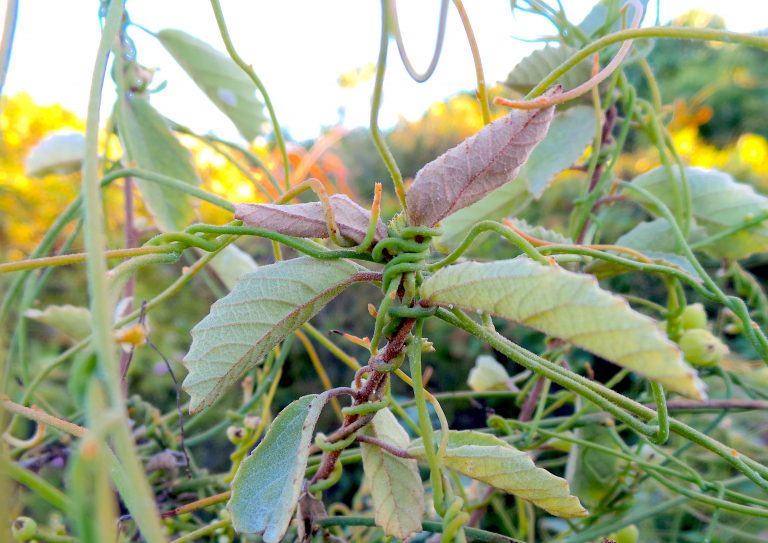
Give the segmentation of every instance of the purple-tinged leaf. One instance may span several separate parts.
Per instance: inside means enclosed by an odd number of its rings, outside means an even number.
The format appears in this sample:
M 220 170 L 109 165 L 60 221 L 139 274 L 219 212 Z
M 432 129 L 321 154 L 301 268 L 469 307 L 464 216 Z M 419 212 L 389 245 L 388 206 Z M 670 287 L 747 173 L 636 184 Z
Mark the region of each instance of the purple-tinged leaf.
M 328 238 L 329 234 L 326 224 L 325 212 L 320 202 L 297 204 L 251 204 L 243 203 L 235 205 L 235 218 L 241 220 L 248 226 L 269 229 L 285 235 L 308 238 Z M 329 197 L 340 236 L 358 244 L 365 238 L 371 217 L 370 211 L 360 206 L 345 195 L 335 194 Z M 374 243 L 388 236 L 386 226 L 379 220 L 374 238 Z
M 417 173 L 413 184 L 406 194 L 407 213 L 411 225 L 432 226 L 451 214 L 476 202 L 486 195 L 514 178 L 534 148 L 546 135 L 554 114 L 554 106 L 545 109 L 525 110 L 513 110 L 506 116 L 491 123 L 474 135 L 426 165 Z M 545 98 L 562 92 L 557 85 L 545 93 Z

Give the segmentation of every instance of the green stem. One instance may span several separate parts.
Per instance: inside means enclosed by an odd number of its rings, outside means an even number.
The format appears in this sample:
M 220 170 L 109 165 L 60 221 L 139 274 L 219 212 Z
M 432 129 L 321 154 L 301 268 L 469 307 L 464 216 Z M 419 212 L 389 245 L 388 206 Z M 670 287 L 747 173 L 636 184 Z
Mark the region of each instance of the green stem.
M 433 429 L 426 404 L 426 397 L 422 377 L 421 355 L 422 351 L 421 341 L 424 319 L 419 319 L 415 324 L 408 354 L 412 384 L 418 415 L 418 421 L 425 450 L 426 459 L 430 469 L 430 478 L 433 488 L 433 500 L 435 509 L 440 515 L 444 514 L 443 484 L 441 470 L 441 462 L 436 453 L 433 443 Z
M 219 30 L 227 51 L 232 59 L 250 78 L 256 86 L 261 94 L 269 113 L 276 139 L 282 158 L 284 166 L 284 183 L 287 191 L 290 189 L 290 164 L 284 139 L 280 125 L 273 105 L 265 86 L 255 72 L 252 66 L 246 63 L 240 56 L 235 49 L 230 37 L 219 1 L 220 0 L 211 0 L 211 5 L 213 9 Z
M 23 468 L 14 462 L 0 455 L 0 468 L 5 474 L 18 483 L 25 486 L 54 507 L 64 512 L 68 511 L 68 501 L 65 494 L 42 478 L 33 472 Z
M 486 125 L 490 123 L 491 119 L 489 101 L 482 63 L 476 39 L 470 23 L 469 18 L 464 7 L 462 0 L 453 0 L 461 19 L 469 44 L 475 68 L 477 85 L 477 97 L 480 103 L 483 121 Z
M 658 426 L 646 423 L 656 419 L 658 415 L 655 411 L 600 384 L 575 373 L 530 352 L 497 333 L 489 330 L 459 312 L 450 312 L 440 308 L 435 315 L 443 320 L 470 333 L 526 368 L 553 381 L 561 386 L 578 394 L 595 404 L 638 433 L 645 436 L 654 436 L 658 430 Z M 670 431 L 697 444 L 721 457 L 726 462 L 763 489 L 768 490 L 768 467 L 738 453 L 712 438 L 673 418 L 669 418 Z
M 345 527 L 351 527 L 358 526 L 373 527 L 377 526 L 374 518 L 370 517 L 336 516 L 315 520 L 316 524 L 322 527 L 330 527 L 334 526 Z M 525 543 L 522 541 L 481 529 L 465 527 L 466 535 L 475 541 L 491 543 Z M 443 529 L 442 523 L 431 521 L 422 521 L 422 530 L 434 533 L 442 533 Z
M 230 526 L 232 520 L 228 519 L 219 520 L 188 533 L 178 538 L 173 540 L 173 543 L 190 543 L 199 541 L 204 537 L 215 533 L 218 530 Z
M 473 242 L 480 234 L 491 231 L 500 235 L 513 243 L 532 259 L 542 264 L 549 265 L 549 261 L 539 253 L 539 250 L 519 234 L 513 230 L 495 221 L 486 220 L 478 223 L 469 231 L 464 239 L 454 250 L 441 260 L 427 266 L 428 270 L 434 272 L 458 260 L 465 251 L 469 249 Z
M 122 24 L 123 1 L 114 0 L 109 7 L 97 53 L 89 95 L 82 174 L 82 187 L 85 248 L 88 255 L 86 263 L 91 314 L 93 345 L 103 373 L 111 407 L 120 413 L 111 432 L 116 452 L 126 476 L 131 481 L 130 492 L 122 496 L 136 521 L 145 539 L 151 543 L 166 541 L 153 494 L 144 474 L 144 470 L 138 456 L 129 426 L 122 393 L 120 373 L 111 331 L 112 314 L 109 304 L 107 273 L 105 222 L 98 176 L 99 160 L 98 151 L 99 117 L 104 80 L 110 48 L 117 37 Z M 104 417 L 105 413 L 92 413 L 97 422 Z
M 392 178 L 395 187 L 395 191 L 402 209 L 406 208 L 405 190 L 402 175 L 390 150 L 385 142 L 378 125 L 378 117 L 382 102 L 382 96 L 383 84 L 386 68 L 389 31 L 389 15 L 391 11 L 389 7 L 392 0 L 381 0 L 381 33 L 374 91 L 372 102 L 370 120 L 370 129 L 374 143 Z
M 593 54 L 613 44 L 634 39 L 670 38 L 726 42 L 768 49 L 768 38 L 756 35 L 701 28 L 656 27 L 621 30 L 603 37 L 576 52 L 568 59 L 556 68 L 528 93 L 525 99 L 530 99 L 539 95 L 555 83 L 568 71 Z
M 2 42 L 0 45 L 0 97 L 2 95 L 10 61 L 11 53 L 16 28 L 18 9 L 18 0 L 7 0 L 4 25 L 3 29 Z M 0 108 L 3 106 L 0 103 Z

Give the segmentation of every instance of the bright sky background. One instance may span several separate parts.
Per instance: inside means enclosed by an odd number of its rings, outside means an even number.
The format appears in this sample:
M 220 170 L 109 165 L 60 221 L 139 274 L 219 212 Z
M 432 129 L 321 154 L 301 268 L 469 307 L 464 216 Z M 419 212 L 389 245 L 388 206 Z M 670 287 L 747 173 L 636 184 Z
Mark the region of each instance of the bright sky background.
M 376 0 L 275 0 L 222 0 L 223 10 L 234 42 L 241 56 L 251 63 L 268 88 L 282 125 L 298 140 L 316 137 L 322 128 L 338 122 L 340 106 L 346 108 L 345 125 L 352 127 L 368 124 L 372 81 L 353 89 L 341 89 L 336 82 L 339 74 L 375 61 L 378 53 L 380 2 Z M 40 104 L 58 103 L 85 117 L 88 89 L 100 31 L 97 0 L 22 0 L 5 94 L 27 91 Z M 414 83 L 403 70 L 394 42 L 390 43 L 389 59 L 380 124 L 385 127 L 394 124 L 400 116 L 417 119 L 433 101 L 475 87 L 474 67 L 457 11 L 450 8 L 443 56 L 433 77 L 425 84 Z M 543 18 L 511 13 L 509 0 L 464 0 L 476 35 L 488 83 L 503 80 L 517 61 L 539 45 L 521 42 L 513 38 L 531 39 L 554 32 Z M 134 27 L 129 31 L 136 43 L 139 63 L 159 69 L 154 82 L 168 81 L 167 89 L 152 98 L 153 104 L 165 115 L 200 132 L 211 131 L 226 137 L 238 137 L 232 125 L 206 98 L 153 37 Z M 128 0 L 127 9 L 133 21 L 155 31 L 165 28 L 179 28 L 224 50 L 208 0 Z M 439 0 L 399 1 L 399 15 L 406 46 L 417 69 L 424 70 L 434 47 Z M 662 0 L 660 21 L 665 22 L 695 7 L 722 15 L 731 30 L 754 31 L 767 26 L 754 0 Z M 596 0 L 562 0 L 571 20 L 581 21 Z M 105 86 L 103 116 L 109 113 L 114 97 L 113 85 L 110 79 Z M 651 0 L 646 22 L 656 19 L 655 2 Z M 0 0 L 0 17 L 5 11 L 5 0 Z

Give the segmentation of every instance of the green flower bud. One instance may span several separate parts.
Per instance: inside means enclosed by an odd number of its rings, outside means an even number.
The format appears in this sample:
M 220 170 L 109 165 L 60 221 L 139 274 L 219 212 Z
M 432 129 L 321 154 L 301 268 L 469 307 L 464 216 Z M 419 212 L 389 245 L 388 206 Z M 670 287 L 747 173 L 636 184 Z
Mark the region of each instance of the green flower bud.
M 491 356 L 487 355 L 482 355 L 477 358 L 475 365 L 470 371 L 468 379 L 468 384 L 472 390 L 476 391 L 499 390 L 507 389 L 510 377 L 503 365 L 502 365 Z
M 679 344 L 684 354 L 686 360 L 693 365 L 707 367 L 715 366 L 728 351 L 728 347 L 717 337 L 707 330 L 701 329 L 693 329 L 685 332 L 680 339 Z
M 616 532 L 613 532 L 609 537 L 617 543 L 637 543 L 639 540 L 639 530 L 636 525 L 632 524 L 627 526 Z
M 706 329 L 708 320 L 706 311 L 703 305 L 699 303 L 687 305 L 681 316 L 681 325 L 684 330 L 699 329 Z
M 36 535 L 38 527 L 36 521 L 31 518 L 22 516 L 17 518 L 12 525 L 12 535 L 16 541 L 27 541 L 32 539 Z
M 246 432 L 242 427 L 234 426 L 229 426 L 226 431 L 226 434 L 229 441 L 234 444 L 238 444 L 242 442 L 245 437 Z

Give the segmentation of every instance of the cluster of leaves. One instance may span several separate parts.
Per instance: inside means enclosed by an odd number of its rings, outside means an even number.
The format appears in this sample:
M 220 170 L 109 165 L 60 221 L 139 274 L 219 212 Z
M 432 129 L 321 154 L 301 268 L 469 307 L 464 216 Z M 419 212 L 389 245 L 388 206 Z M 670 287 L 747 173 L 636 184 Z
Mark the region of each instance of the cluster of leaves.
M 89 253 L 10 263 L 0 270 L 17 272 L 0 311 L 2 323 L 18 312 L 9 352 L 19 366 L 2 367 L 8 394 L 0 400 L 10 414 L 0 468 L 67 519 L 62 524 L 19 517 L 12 523 L 15 539 L 105 541 L 140 537 L 153 543 L 171 532 L 180 541 L 260 538 L 267 542 L 348 537 L 370 540 L 423 538 L 432 531 L 446 541 L 633 541 L 736 540 L 744 533 L 767 529 L 765 445 L 749 436 L 766 429 L 740 418 L 721 425 L 732 409 L 761 410 L 768 406 L 760 372 L 742 360 L 724 360 L 730 348 L 768 362 L 768 296 L 749 268 L 750 258 L 768 250 L 768 198 L 722 171 L 688 167 L 663 123 L 662 104 L 643 49 L 592 89 L 591 98 L 556 109 L 554 103 L 591 76 L 589 45 L 619 32 L 629 8 L 637 20 L 642 3 L 602 0 L 580 25 L 569 22 L 562 11 L 537 1 L 518 6 L 552 20 L 559 36 L 511 70 L 506 86 L 531 98 L 492 122 L 482 76 L 477 83 L 483 127 L 419 169 L 408 189 L 376 126 L 389 37 L 394 37 L 404 55 L 394 4 L 383 1 L 382 50 L 377 68 L 372 130 L 402 206 L 392 217 L 382 213 L 380 184 L 375 185 L 370 209 L 339 191 L 342 179 L 304 179 L 313 164 L 291 162 L 265 88 L 230 43 L 218 1 L 211 1 L 229 56 L 178 30 L 161 30 L 155 36 L 248 142 L 257 137 L 265 103 L 275 131 L 277 167 L 237 143 L 200 137 L 244 172 L 259 169 L 267 203 L 233 203 L 201 188 L 199 172 L 169 123 L 150 103 L 151 72 L 138 63 L 121 1 L 107 8 L 100 58 L 112 47 L 118 99 L 109 126 L 124 150 L 120 162 L 104 160 L 102 186 L 124 177 L 133 179 L 159 233 L 139 247 L 105 255 L 94 230 L 84 232 Z M 191 332 L 192 342 L 183 360 L 190 419 L 176 409 L 163 414 L 142 396 L 125 399 L 125 377 L 135 351 L 146 346 L 163 358 L 145 317 L 208 267 L 225 291 Z M 438 342 L 447 327 L 495 356 L 481 356 L 467 378 L 469 390 L 429 391 L 422 357 L 445 347 Z M 369 339 L 339 331 L 360 353 L 352 357 L 309 322 L 339 297 L 362 284 L 381 288 L 378 296 L 344 300 L 367 308 L 374 321 Z M 88 263 L 91 306 L 29 309 L 49 277 L 33 268 L 84 261 Z M 55 223 L 32 256 L 45 257 L 68 224 L 78 217 L 98 226 L 99 201 L 90 199 L 99 181 L 89 168 L 96 158 L 98 119 L 92 112 L 86 130 L 83 192 Z M 580 191 L 559 231 L 524 220 L 552 195 L 555 176 L 570 168 Z M 170 286 L 139 307 L 134 307 L 130 278 L 138 271 L 176 263 L 188 249 L 195 255 Z M 73 345 L 41 367 L 28 362 L 26 319 L 38 320 L 73 338 Z M 662 165 L 625 182 L 616 174 L 630 132 L 649 141 Z M 65 418 L 26 405 L 45 401 L 40 385 L 77 355 L 68 371 L 73 407 Z M 299 341 L 320 381 L 304 383 L 307 394 L 279 399 L 283 370 L 296 365 L 291 348 Z M 260 266 L 233 242 L 251 237 L 271 240 L 274 263 Z M 469 425 L 442 406 L 467 399 L 495 402 Z M 192 224 L 196 198 L 223 210 L 226 224 Z M 351 369 L 337 383 L 330 379 L 312 340 Z M 54 463 L 67 465 L 63 493 L 39 472 Z M 490 232 L 512 256 L 498 259 L 476 240 Z M 626 75 L 634 62 L 647 74 L 648 101 Z M 214 439 L 225 435 L 234 448 L 227 463 L 221 463 Z M 630 205 L 635 219 L 616 233 L 614 216 Z M 98 260 L 108 256 L 128 259 L 99 275 Z M 20 439 L 22 416 L 38 423 L 32 438 Z M 513 341 L 520 327 L 535 332 L 537 341 Z M 75 436 L 76 442 L 46 433 L 46 426 Z M 120 504 L 131 521 L 115 528 Z M 447 370 L 438 362 L 429 369 L 438 377 Z M 234 410 L 209 409 L 220 400 Z M 132 207 L 125 205 L 125 222 L 133 221 Z M 113 349 L 122 346 L 119 372 Z M 311 190 L 319 201 L 299 201 Z M 327 405 L 339 419 L 334 428 Z

